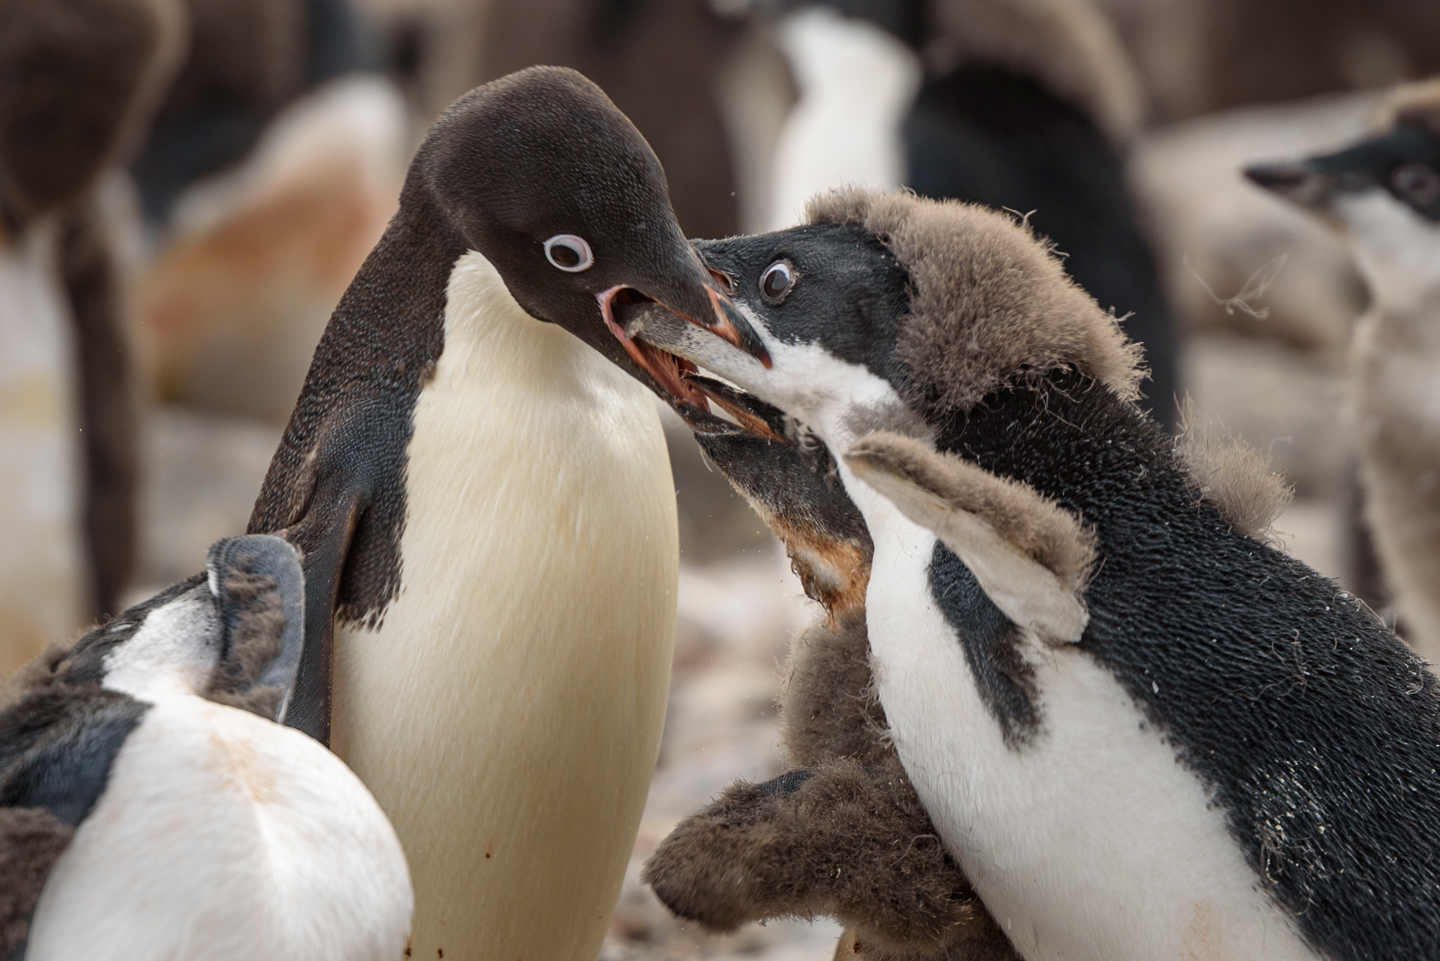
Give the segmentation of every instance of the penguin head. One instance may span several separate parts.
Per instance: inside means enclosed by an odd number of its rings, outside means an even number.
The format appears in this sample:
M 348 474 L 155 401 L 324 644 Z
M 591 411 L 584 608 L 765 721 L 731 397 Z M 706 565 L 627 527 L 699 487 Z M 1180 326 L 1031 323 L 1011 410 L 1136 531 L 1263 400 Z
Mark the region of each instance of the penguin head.
M 1252 164 L 1243 171 L 1252 182 L 1312 212 L 1348 236 L 1378 299 L 1406 308 L 1426 294 L 1440 293 L 1440 79 L 1399 88 L 1389 99 L 1371 135 L 1340 150 L 1295 161 Z
M 95 685 L 148 701 L 175 694 L 196 694 L 283 722 L 303 646 L 304 579 L 297 550 L 280 536 L 247 535 L 221 540 L 210 549 L 206 574 L 184 581 L 133 607 L 84 635 L 56 666 L 54 679 L 72 685 Z
M 703 242 L 697 246 L 711 268 L 730 278 L 734 303 L 750 320 L 773 362 L 768 368 L 715 337 L 651 310 L 635 335 L 714 372 L 814 428 L 830 443 L 883 428 L 919 436 L 954 413 L 967 411 L 996 389 L 1060 368 L 1078 369 L 1129 401 L 1138 397 L 1138 347 L 1128 343 L 1116 320 L 1068 278 L 1055 254 L 1012 218 L 971 204 L 926 200 L 907 193 L 876 193 L 852 188 L 812 199 L 807 224 L 771 234 Z
M 412 166 L 407 195 L 419 190 L 433 199 L 470 246 L 494 264 L 514 299 L 532 316 L 565 327 L 685 412 L 688 402 L 705 408 L 705 397 L 683 382 L 674 358 L 632 342 L 613 319 L 616 305 L 655 301 L 763 363 L 768 361 L 758 339 L 685 239 L 671 209 L 663 168 L 642 135 L 597 86 L 572 69 L 534 66 L 482 86 L 457 100 L 432 127 Z

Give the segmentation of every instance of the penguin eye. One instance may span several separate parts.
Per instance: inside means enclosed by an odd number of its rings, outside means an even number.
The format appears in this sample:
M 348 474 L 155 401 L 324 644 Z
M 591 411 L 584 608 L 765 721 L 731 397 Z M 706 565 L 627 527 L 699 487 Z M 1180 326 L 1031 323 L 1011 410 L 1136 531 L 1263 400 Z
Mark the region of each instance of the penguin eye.
M 568 272 L 581 272 L 592 266 L 595 260 L 589 244 L 582 238 L 572 234 L 559 234 L 548 239 L 544 244 L 545 253 L 549 262 L 558 269 Z
M 1414 207 L 1426 207 L 1440 199 L 1440 173 L 1431 165 L 1421 162 L 1413 162 L 1401 165 L 1394 169 L 1390 176 L 1390 183 L 1397 196 Z
M 797 278 L 793 266 L 787 261 L 781 260 L 771 264 L 764 272 L 760 281 L 760 291 L 763 297 L 770 303 L 778 304 L 786 297 L 795 284 Z

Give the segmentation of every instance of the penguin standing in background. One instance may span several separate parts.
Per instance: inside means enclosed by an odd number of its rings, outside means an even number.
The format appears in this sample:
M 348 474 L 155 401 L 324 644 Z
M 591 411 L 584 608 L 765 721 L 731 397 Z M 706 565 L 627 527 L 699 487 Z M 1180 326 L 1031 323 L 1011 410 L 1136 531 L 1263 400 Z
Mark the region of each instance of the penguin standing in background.
M 840 91 L 857 80 L 843 72 L 822 78 L 808 61 L 835 60 L 843 49 L 835 39 L 799 58 L 800 66 L 836 91 L 814 90 L 807 97 L 831 103 L 834 120 L 822 124 L 796 110 L 796 122 L 811 124 L 810 147 L 781 153 L 776 177 L 788 226 L 791 206 L 819 190 L 856 182 L 875 187 L 904 185 L 929 198 L 959 200 L 1018 211 L 1063 254 L 1066 272 L 1106 308 L 1121 316 L 1126 332 L 1145 347 L 1150 377 L 1142 404 L 1167 427 L 1175 425 L 1178 345 L 1149 242 L 1142 234 L 1126 180 L 1126 156 L 1144 115 L 1143 93 L 1129 57 L 1112 24 L 1091 0 L 801 0 L 788 4 L 803 9 L 785 27 L 846 35 L 842 25 L 860 22 L 912 54 L 914 80 L 892 79 L 894 69 L 863 74 L 869 88 Z M 887 120 L 864 132 L 870 140 L 883 139 L 899 166 L 898 179 L 851 175 L 821 183 L 806 169 L 788 169 L 791 155 L 819 172 L 852 162 L 849 149 L 840 160 L 826 160 L 845 133 L 878 109 Z M 845 16 L 823 21 L 812 7 Z M 903 96 L 898 110 L 879 101 Z M 797 36 L 788 45 L 795 51 L 807 48 Z
M 1351 356 L 1368 520 L 1385 574 L 1397 592 L 1407 639 L 1433 664 L 1440 663 L 1440 79 L 1400 88 L 1391 97 L 1374 134 L 1340 151 L 1294 163 L 1255 164 L 1244 171 L 1253 182 L 1321 216 L 1348 235 L 1372 293 L 1372 308 L 1359 324 Z
M 413 899 L 400 842 L 370 793 L 336 757 L 309 737 L 281 725 L 291 701 L 304 639 L 304 588 L 299 556 L 282 538 L 252 535 L 221 540 L 210 551 L 208 573 L 176 585 L 86 634 L 69 650 L 53 649 L 24 668 L 0 693 L 0 956 L 13 961 L 200 957 L 237 960 L 257 957 L 392 961 L 404 952 Z
M 343 297 L 328 325 L 251 517 L 252 532 L 283 531 L 305 554 L 308 618 L 301 688 L 318 696 L 293 704 L 288 721 L 334 746 L 386 809 L 405 848 L 417 892 L 412 955 L 594 961 L 616 902 L 658 750 L 668 688 L 678 572 L 677 520 L 666 448 L 648 385 L 694 423 L 718 423 L 671 354 L 619 342 L 609 331 L 616 305 L 651 298 L 762 359 L 757 340 L 685 240 L 669 208 L 663 171 L 642 137 L 598 88 L 570 69 L 532 68 L 478 88 L 455 103 L 432 127 L 411 165 L 394 219 Z
M 901 761 L 947 847 L 1024 959 L 1424 959 L 1440 949 L 1440 688 L 1423 663 L 1366 608 L 1328 580 L 1230 525 L 1177 460 L 1169 436 L 1135 406 L 1138 356 L 1111 316 L 1066 277 L 1058 261 L 1009 217 L 961 204 L 847 190 L 813 201 L 808 224 L 785 232 L 700 244 L 709 266 L 732 279 L 737 304 L 769 350 L 770 368 L 675 320 L 622 330 L 718 373 L 812 428 L 838 458 L 841 478 L 875 543 L 865 608 L 878 694 Z

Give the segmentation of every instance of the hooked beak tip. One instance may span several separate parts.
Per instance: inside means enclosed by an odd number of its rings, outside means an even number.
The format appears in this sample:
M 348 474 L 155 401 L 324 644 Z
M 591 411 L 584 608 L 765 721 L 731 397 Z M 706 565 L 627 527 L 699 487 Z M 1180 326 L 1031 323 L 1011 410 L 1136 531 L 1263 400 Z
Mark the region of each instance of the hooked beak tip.
M 754 357 L 767 369 L 773 364 L 766 348 L 752 327 L 724 293 L 707 284 L 707 292 L 711 301 L 716 321 L 713 325 L 704 325 L 713 333 Z

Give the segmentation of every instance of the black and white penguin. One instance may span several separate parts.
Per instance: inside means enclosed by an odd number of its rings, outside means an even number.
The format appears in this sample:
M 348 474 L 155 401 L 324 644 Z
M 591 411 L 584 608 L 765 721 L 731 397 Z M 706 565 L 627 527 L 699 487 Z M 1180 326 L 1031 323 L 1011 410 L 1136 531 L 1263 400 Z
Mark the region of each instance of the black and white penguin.
M 182 582 L 87 633 L 70 650 L 52 649 L 22 670 L 0 693 L 0 955 L 12 961 L 85 958 L 142 959 L 165 957 L 395 959 L 405 950 L 413 901 L 404 855 L 388 820 L 361 781 L 321 744 L 281 724 L 291 700 L 304 641 L 304 583 L 297 551 L 281 537 L 250 535 L 220 541 L 210 551 L 207 574 Z
M 649 385 L 699 423 L 704 395 L 683 385 L 675 358 L 612 337 L 613 308 L 633 299 L 653 298 L 762 357 L 758 342 L 684 239 L 668 206 L 663 170 L 641 136 L 598 88 L 570 69 L 534 67 L 479 88 L 457 101 L 434 125 L 412 162 L 396 216 L 342 299 L 324 335 L 251 519 L 252 532 L 284 530 L 305 553 L 309 623 L 301 686 L 323 695 L 293 707 L 290 722 L 325 740 L 333 729 L 333 746 L 377 796 L 405 846 L 417 892 L 413 956 L 594 960 L 619 892 L 658 750 L 668 688 L 678 569 L 677 520 L 666 449 Z
M 1440 663 L 1440 80 L 1398 88 L 1389 99 L 1373 134 L 1337 152 L 1289 163 L 1256 164 L 1244 171 L 1251 180 L 1338 226 L 1349 238 L 1372 294 L 1372 307 L 1358 325 L 1351 355 L 1368 521 L 1385 574 L 1398 595 L 1408 639 L 1432 664 Z
M 1177 342 L 1153 253 L 1140 225 L 1127 183 L 1126 157 L 1143 115 L 1143 94 L 1129 56 L 1108 17 L 1090 0 L 807 0 L 789 5 L 844 15 L 846 24 L 863 23 L 912 55 L 912 81 L 889 80 L 888 71 L 846 64 L 840 17 L 822 18 L 805 8 L 782 26 L 804 93 L 791 132 L 810 143 L 787 143 L 777 161 L 777 198 L 789 225 L 795 208 L 818 189 L 856 183 L 888 185 L 852 166 L 866 151 L 857 134 L 868 134 L 870 152 L 894 154 L 899 184 L 936 199 L 955 199 L 1028 213 L 1031 224 L 1066 254 L 1065 270 L 1104 306 L 1123 316 L 1125 331 L 1145 345 L 1151 374 L 1142 404 L 1169 427 L 1176 421 Z M 873 130 L 856 129 L 870 115 Z M 904 101 L 884 106 L 876 98 Z M 796 27 L 822 34 L 795 34 Z
M 1172 440 L 1134 405 L 1140 369 L 1115 320 L 1066 277 L 1058 261 L 1011 219 L 973 206 L 849 190 L 813 201 L 805 227 L 700 245 L 708 264 L 731 279 L 736 302 L 770 351 L 770 368 L 678 323 L 650 323 L 629 332 L 688 357 L 810 426 L 839 457 L 841 478 L 875 542 L 866 610 L 878 692 L 901 759 L 945 843 L 1023 958 L 1434 958 L 1440 941 L 1440 689 L 1433 675 L 1371 612 L 1322 576 L 1228 524 L 1176 458 Z M 895 501 L 866 480 L 892 476 Z

